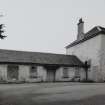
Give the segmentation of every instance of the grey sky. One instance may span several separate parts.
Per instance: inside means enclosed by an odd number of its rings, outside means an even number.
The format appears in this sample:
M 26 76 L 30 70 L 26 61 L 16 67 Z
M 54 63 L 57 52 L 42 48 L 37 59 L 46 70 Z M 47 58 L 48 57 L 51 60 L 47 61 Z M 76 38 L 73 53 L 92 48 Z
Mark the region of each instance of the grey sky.
M 4 40 L 0 40 L 0 48 L 3 49 L 24 50 L 42 52 L 64 53 L 65 53 L 65 49 L 64 47 L 74 40 L 75 40 L 77 33 L 77 23 L 79 18 L 82 17 L 85 22 L 85 32 L 92 28 L 92 27 L 96 25 L 100 25 L 105 27 L 105 11 L 104 13 L 105 7 L 105 0 L 0 0 L 0 13 L 4 13 L 4 17 L 0 18 L 0 23 L 4 23 L 6 26 L 6 32 L 5 34 L 9 36 Z

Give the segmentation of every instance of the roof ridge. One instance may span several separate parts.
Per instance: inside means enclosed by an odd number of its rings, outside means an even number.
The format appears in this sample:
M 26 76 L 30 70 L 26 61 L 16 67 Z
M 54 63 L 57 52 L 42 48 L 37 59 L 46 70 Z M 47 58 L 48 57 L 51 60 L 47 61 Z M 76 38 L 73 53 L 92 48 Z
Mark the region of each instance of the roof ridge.
M 29 51 L 18 50 L 8 49 L 0 49 L 0 51 L 3 50 L 1 51 L 6 51 L 17 52 L 30 53 L 36 53 L 45 54 L 58 55 L 64 55 L 68 56 L 72 56 L 74 55 L 69 55 L 65 54 L 55 53 L 45 52 L 41 52 Z
M 17 64 L 15 63 L 24 64 L 34 64 L 32 63 L 37 64 L 41 65 L 40 64 L 46 65 L 44 64 L 53 65 L 61 65 L 72 66 L 77 65 L 79 66 L 83 66 L 83 62 L 81 61 L 80 60 L 80 59 L 73 55 L 57 54 L 48 53 L 34 52 L 22 51 L 10 50 L 6 50 L 0 49 L 0 63 L 6 63 L 6 64 L 10 63 Z
M 94 27 L 90 29 L 90 30 L 85 33 L 86 34 L 94 30 L 94 29 L 98 29 L 96 28 L 101 26 L 94 26 Z
M 66 46 L 66 48 L 68 48 L 76 45 L 90 39 L 100 34 L 100 33 L 105 34 L 105 28 L 101 26 L 96 26 L 94 27 L 90 30 L 84 34 L 84 38 L 82 39 L 73 41 L 72 43 Z

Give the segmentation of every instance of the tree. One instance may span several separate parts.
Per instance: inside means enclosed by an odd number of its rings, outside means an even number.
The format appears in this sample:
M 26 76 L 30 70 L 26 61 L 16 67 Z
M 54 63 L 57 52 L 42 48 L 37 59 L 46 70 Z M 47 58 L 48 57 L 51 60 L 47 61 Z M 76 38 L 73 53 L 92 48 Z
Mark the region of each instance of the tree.
M 4 25 L 5 24 L 0 24 L 0 39 L 5 39 L 3 38 L 8 37 L 3 35 L 4 31 L 3 29 Z

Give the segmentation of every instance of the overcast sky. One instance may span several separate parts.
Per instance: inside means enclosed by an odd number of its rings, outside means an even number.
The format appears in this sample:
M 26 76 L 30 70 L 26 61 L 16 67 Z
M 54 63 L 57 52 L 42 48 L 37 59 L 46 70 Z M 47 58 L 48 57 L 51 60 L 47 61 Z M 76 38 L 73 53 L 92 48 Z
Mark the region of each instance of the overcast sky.
M 6 27 L 5 28 L 6 32 L 4 33 L 8 36 L 5 40 L 0 40 L 0 49 L 5 49 L 22 50 L 31 51 L 44 52 L 61 53 L 65 53 L 65 49 L 64 47 L 74 40 L 76 39 L 77 31 L 77 24 L 80 17 L 82 17 L 85 22 L 85 32 L 86 32 L 90 29 L 96 25 L 99 25 L 105 27 L 105 0 L 0 0 L 0 14 L 2 14 L 5 16 L 0 18 L 0 23 L 4 23 Z

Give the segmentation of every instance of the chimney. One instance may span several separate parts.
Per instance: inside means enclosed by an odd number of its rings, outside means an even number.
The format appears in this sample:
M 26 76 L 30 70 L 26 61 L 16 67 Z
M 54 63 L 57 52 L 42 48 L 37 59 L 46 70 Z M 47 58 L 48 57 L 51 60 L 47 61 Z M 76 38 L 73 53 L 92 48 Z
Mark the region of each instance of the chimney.
M 79 23 L 77 24 L 78 26 L 78 31 L 77 40 L 79 40 L 83 38 L 84 38 L 84 23 L 81 17 L 79 20 Z

